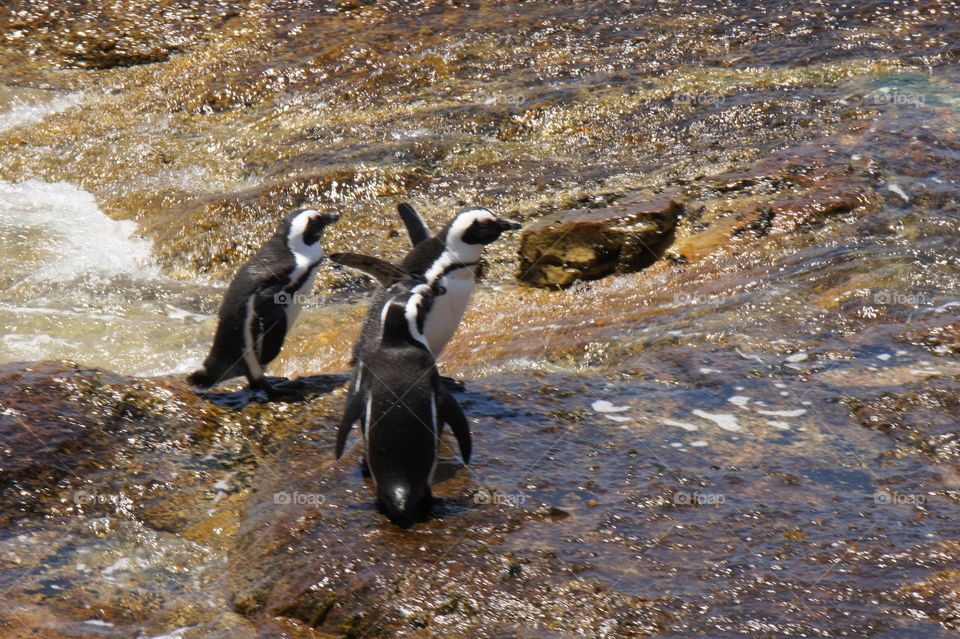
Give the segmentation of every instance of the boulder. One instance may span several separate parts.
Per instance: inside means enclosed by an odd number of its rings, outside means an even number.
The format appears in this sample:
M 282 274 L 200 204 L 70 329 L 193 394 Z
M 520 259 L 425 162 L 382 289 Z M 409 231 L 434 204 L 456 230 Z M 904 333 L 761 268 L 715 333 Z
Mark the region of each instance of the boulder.
M 614 273 L 641 270 L 659 259 L 674 230 L 681 206 L 673 197 L 667 195 L 638 203 L 630 201 L 607 208 L 563 211 L 549 215 L 526 229 L 521 239 L 519 280 L 531 286 L 565 288 L 577 280 L 599 279 Z

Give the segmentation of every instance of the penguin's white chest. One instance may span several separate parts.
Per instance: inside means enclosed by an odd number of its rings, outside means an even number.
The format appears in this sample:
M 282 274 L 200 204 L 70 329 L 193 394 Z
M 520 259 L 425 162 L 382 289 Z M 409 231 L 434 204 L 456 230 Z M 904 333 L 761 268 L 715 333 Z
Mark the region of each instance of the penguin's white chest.
M 424 324 L 424 333 L 434 357 L 438 357 L 454 334 L 464 314 L 475 286 L 475 276 L 473 266 L 455 271 L 445 276 L 440 283 L 446 290 L 444 294 L 436 297 Z

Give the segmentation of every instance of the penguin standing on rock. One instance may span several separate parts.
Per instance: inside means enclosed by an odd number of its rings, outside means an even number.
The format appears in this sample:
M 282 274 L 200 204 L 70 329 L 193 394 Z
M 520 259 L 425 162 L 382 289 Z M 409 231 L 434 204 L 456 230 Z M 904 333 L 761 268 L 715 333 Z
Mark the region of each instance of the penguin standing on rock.
M 414 247 L 397 267 L 378 258 L 350 253 L 335 253 L 329 257 L 334 262 L 366 272 L 376 278 L 385 286 L 403 277 L 421 280 L 437 292 L 431 308 L 425 319 L 423 331 L 433 356 L 438 357 L 454 334 L 464 314 L 480 273 L 482 252 L 485 246 L 497 240 L 504 232 L 521 228 L 519 223 L 498 216 L 485 208 L 469 207 L 461 210 L 441 232 L 432 236 L 422 219 L 409 204 L 401 204 L 398 208 Z M 381 312 L 387 300 L 387 294 L 383 289 L 375 298 L 364 323 L 362 335 L 367 338 L 358 341 L 354 351 L 354 361 L 360 356 L 363 345 L 373 342 L 380 333 Z
M 436 467 L 441 430 L 444 423 L 449 424 L 457 439 L 464 462 L 470 462 L 471 441 L 468 423 L 459 405 L 441 382 L 423 329 L 436 294 L 444 292 L 414 280 L 404 280 L 386 288 L 387 297 L 381 312 L 380 333 L 356 367 L 337 441 L 336 456 L 341 458 L 351 426 L 359 420 L 363 432 L 365 468 L 374 481 L 379 503 L 393 522 L 405 527 L 429 515 L 432 499 L 431 485 Z
M 264 391 L 270 398 L 288 394 L 296 389 L 296 385 L 287 380 L 282 386 L 271 383 L 264 375 L 264 369 L 278 354 L 301 309 L 301 295 L 311 290 L 318 265 L 324 256 L 320 240 L 326 227 L 340 219 L 338 214 L 306 209 L 287 215 L 276 232 L 239 271 L 229 286 L 218 314 L 219 320 L 212 348 L 202 367 L 187 377 L 190 383 L 201 388 L 208 388 L 231 378 L 245 375 L 252 389 Z

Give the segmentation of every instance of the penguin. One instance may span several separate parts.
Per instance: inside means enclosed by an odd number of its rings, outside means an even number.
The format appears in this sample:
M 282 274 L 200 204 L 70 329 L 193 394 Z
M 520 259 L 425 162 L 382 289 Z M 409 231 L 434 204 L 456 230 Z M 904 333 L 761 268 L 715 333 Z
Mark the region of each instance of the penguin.
M 341 458 L 351 426 L 359 420 L 364 442 L 364 467 L 375 484 L 378 503 L 394 523 L 404 527 L 428 516 L 433 500 L 431 486 L 437 463 L 439 444 L 443 423 L 449 424 L 456 438 L 464 462 L 469 463 L 472 447 L 469 426 L 460 406 L 441 382 L 423 328 L 437 293 L 436 289 L 415 280 L 404 280 L 386 288 L 387 298 L 382 308 L 379 337 L 368 353 L 356 362 L 354 374 L 336 442 L 336 458 Z
M 245 376 L 252 390 L 264 391 L 270 398 L 290 393 L 297 386 L 287 381 L 283 387 L 269 383 L 264 374 L 264 368 L 279 354 L 285 338 L 301 311 L 301 294 L 311 291 L 318 265 L 324 256 L 320 240 L 326 227 L 340 219 L 338 214 L 307 209 L 292 213 L 283 220 L 276 232 L 237 273 L 228 288 L 218 314 L 219 321 L 211 350 L 201 368 L 188 376 L 188 382 L 204 390 L 233 377 Z
M 398 209 L 414 246 L 397 267 L 378 258 L 350 253 L 335 253 L 330 256 L 331 261 L 363 271 L 373 276 L 386 286 L 402 276 L 419 280 L 444 292 L 437 295 L 425 320 L 424 333 L 432 353 L 438 358 L 454 334 L 466 310 L 481 268 L 480 258 L 484 247 L 498 239 L 504 232 L 521 228 L 519 223 L 496 215 L 485 208 L 469 207 L 462 209 L 440 233 L 423 239 L 429 231 L 422 219 L 410 205 L 402 204 Z M 375 299 L 364 323 L 363 332 L 369 339 L 356 342 L 358 349 L 375 339 L 379 332 L 380 314 L 387 297 L 382 289 Z M 354 360 L 360 352 L 354 350 Z

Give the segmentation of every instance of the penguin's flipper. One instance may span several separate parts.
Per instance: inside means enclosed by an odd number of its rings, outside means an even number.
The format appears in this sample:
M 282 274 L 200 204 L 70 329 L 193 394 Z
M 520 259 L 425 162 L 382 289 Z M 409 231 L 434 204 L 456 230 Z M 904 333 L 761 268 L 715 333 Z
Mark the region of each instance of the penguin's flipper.
M 283 307 L 275 302 L 275 297 L 271 294 L 269 298 L 264 294 L 259 297 L 255 306 L 257 316 L 252 324 L 253 333 L 253 343 L 257 345 L 258 357 L 261 367 L 264 367 L 277 357 L 283 345 L 287 331 L 287 316 Z
M 458 402 L 441 382 L 437 387 L 437 395 L 438 413 L 443 422 L 449 424 L 457 440 L 463 462 L 469 464 L 472 450 L 472 440 L 468 421 Z
M 414 208 L 413 206 L 407 203 L 402 203 L 398 205 L 398 212 L 406 227 L 411 243 L 414 247 L 428 238 L 432 235 L 424 220 Z
M 353 392 L 348 395 L 347 402 L 341 422 L 338 429 L 336 445 L 336 459 L 340 459 L 343 454 L 347 439 L 353 424 L 361 418 L 363 410 L 363 401 L 364 393 L 358 392 Z
M 330 260 L 338 264 L 359 270 L 375 278 L 385 287 L 399 281 L 413 278 L 414 276 L 401 268 L 378 258 L 354 253 L 346 252 L 342 253 L 334 253 L 329 256 Z

